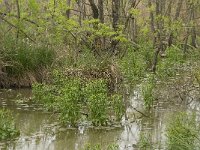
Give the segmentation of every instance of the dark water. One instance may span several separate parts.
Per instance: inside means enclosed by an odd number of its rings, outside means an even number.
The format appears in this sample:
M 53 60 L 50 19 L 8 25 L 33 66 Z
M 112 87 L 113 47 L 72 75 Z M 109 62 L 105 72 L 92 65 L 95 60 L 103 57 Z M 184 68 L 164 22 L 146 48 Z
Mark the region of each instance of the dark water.
M 141 133 L 145 132 L 149 133 L 153 142 L 157 144 L 158 149 L 165 149 L 161 147 L 166 139 L 165 134 L 166 119 L 169 113 L 180 108 L 184 104 L 178 103 L 173 104 L 167 98 L 154 103 L 154 109 L 151 111 L 149 116 L 144 116 L 136 110 L 142 111 L 142 104 L 141 97 L 138 91 L 136 90 L 130 100 L 130 106 L 127 110 L 128 121 L 122 120 L 123 127 L 113 128 L 94 129 L 90 128 L 85 128 L 85 126 L 81 126 L 77 129 L 67 128 L 59 126 L 55 116 L 47 112 L 42 111 L 40 106 L 30 103 L 29 101 L 25 102 L 21 102 L 18 98 L 22 96 L 25 97 L 31 97 L 31 90 L 27 89 L 19 90 L 0 90 L 0 108 L 4 107 L 11 110 L 15 117 L 17 128 L 20 129 L 21 136 L 11 141 L 4 141 L 0 142 L 0 149 L 17 150 L 79 150 L 83 149 L 86 144 L 101 144 L 104 150 L 107 146 L 111 144 L 118 144 L 120 150 L 137 150 L 136 146 L 138 142 Z M 196 103 L 191 102 L 188 106 L 197 107 Z M 165 93 L 163 93 L 163 94 L 165 98 Z

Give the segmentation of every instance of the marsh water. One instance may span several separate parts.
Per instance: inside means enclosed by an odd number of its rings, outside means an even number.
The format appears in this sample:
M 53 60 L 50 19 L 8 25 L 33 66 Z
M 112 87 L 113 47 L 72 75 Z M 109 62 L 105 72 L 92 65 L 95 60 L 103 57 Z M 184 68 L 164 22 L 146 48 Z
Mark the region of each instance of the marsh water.
M 119 145 L 119 150 L 137 150 L 137 144 L 140 137 L 141 133 L 148 132 L 150 136 L 152 141 L 157 144 L 158 149 L 164 149 L 163 144 L 165 141 L 165 127 L 167 122 L 167 118 L 171 112 L 176 111 L 179 109 L 188 109 L 194 106 L 198 109 L 198 101 L 192 101 L 186 105 L 181 102 L 177 102 L 171 101 L 166 98 L 161 100 L 156 101 L 151 112 L 147 112 L 151 115 L 146 116 L 143 114 L 141 97 L 138 91 L 134 91 L 130 99 L 130 104 L 127 110 L 127 114 L 128 120 L 123 119 L 122 126 L 116 126 L 104 128 L 91 128 L 84 125 L 80 125 L 78 129 L 67 127 L 60 126 L 56 118 L 56 116 L 42 110 L 42 106 L 35 105 L 35 104 L 28 101 L 26 102 L 20 100 L 20 97 L 24 97 L 29 98 L 32 94 L 30 89 L 22 89 L 18 90 L 0 90 L 0 107 L 10 109 L 14 115 L 15 120 L 17 128 L 20 129 L 20 136 L 13 140 L 0 142 L 0 149 L 11 150 L 79 150 L 83 149 L 86 144 L 101 144 L 104 150 L 107 146 L 111 144 L 115 144 Z M 170 94 L 166 91 L 163 95 L 164 98 L 166 94 Z

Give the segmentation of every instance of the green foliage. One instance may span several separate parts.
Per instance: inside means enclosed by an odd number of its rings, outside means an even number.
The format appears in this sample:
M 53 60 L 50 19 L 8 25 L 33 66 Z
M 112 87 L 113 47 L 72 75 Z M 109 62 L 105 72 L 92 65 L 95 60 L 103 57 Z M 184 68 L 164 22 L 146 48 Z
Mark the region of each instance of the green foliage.
M 53 50 L 46 47 L 40 46 L 32 46 L 30 45 L 26 42 L 22 42 L 22 41 L 17 43 L 14 40 L 10 39 L 5 39 L 1 49 L 0 50 L 0 57 L 1 57 L 4 64 L 5 64 L 4 69 L 5 67 L 5 72 L 10 76 L 16 76 L 23 75 L 24 73 L 33 71 L 33 72 L 39 69 L 44 68 L 51 65 L 53 62 L 55 57 L 55 53 Z
M 194 114 L 181 113 L 177 113 L 171 117 L 169 122 L 167 126 L 167 138 L 168 138 L 167 142 L 167 146 L 169 150 L 175 150 L 173 149 L 180 150 L 196 150 L 200 148 L 199 145 L 199 138 L 200 128 L 198 124 L 196 122 L 196 115 Z
M 95 79 L 86 81 L 80 78 L 76 77 L 67 77 L 62 73 L 58 71 L 54 71 L 54 79 L 52 85 L 40 84 L 34 84 L 33 89 L 34 100 L 38 103 L 43 104 L 45 108 L 49 110 L 54 111 L 60 112 L 59 117 L 62 123 L 67 124 L 65 123 L 75 126 L 78 124 L 81 119 L 86 119 L 86 121 L 91 121 L 94 126 L 106 125 L 110 114 L 109 115 L 110 110 L 115 116 L 117 121 L 121 121 L 121 119 L 124 113 L 124 108 L 122 100 L 122 96 L 118 95 L 114 95 L 109 92 L 106 81 L 102 79 Z M 88 117 L 84 118 L 81 114 L 81 112 L 86 113 Z
M 58 92 L 58 91 L 57 87 L 53 86 L 54 85 L 48 86 L 44 84 L 42 84 L 36 83 L 32 85 L 32 90 L 34 94 L 33 98 L 35 102 L 40 103 L 45 106 L 43 107 L 48 110 L 57 111 L 59 110 L 59 107 L 57 103 L 56 95 Z
M 146 84 L 145 82 L 142 88 L 142 93 L 144 101 L 144 105 L 146 109 L 150 109 L 153 104 L 154 98 L 153 91 L 155 87 L 155 81 L 154 77 L 155 79 L 154 75 L 150 75 L 147 79 Z
M 108 118 L 107 112 L 108 106 L 108 91 L 107 86 L 105 81 L 100 79 L 101 80 L 92 80 L 91 82 L 87 83 L 84 89 L 85 98 L 86 98 L 88 105 L 89 112 L 89 116 L 93 124 L 96 126 L 105 124 Z
M 123 78 L 124 78 L 124 82 L 127 84 L 133 84 L 133 85 L 138 81 L 144 76 L 145 68 L 146 70 L 146 65 L 144 59 L 144 58 L 139 51 L 135 51 L 133 48 L 129 48 L 126 55 L 120 60 L 119 61 L 120 70 L 121 70 Z
M 78 79 L 68 79 L 68 80 L 62 88 L 57 92 L 61 92 L 61 96 L 58 97 L 58 101 L 60 101 L 60 110 L 61 114 L 60 118 L 63 123 L 70 123 L 74 126 L 75 126 L 80 118 L 80 113 L 81 105 L 79 101 L 81 100 L 82 93 L 81 88 L 81 81 Z
M 102 146 L 99 144 L 94 145 L 88 144 L 86 145 L 85 146 L 84 150 L 103 150 Z M 119 148 L 120 147 L 116 144 L 110 144 L 112 145 L 108 145 L 106 149 L 107 150 L 118 150 Z
M 138 144 L 138 148 L 141 150 L 152 150 L 153 148 L 152 141 L 151 143 L 151 138 L 150 134 L 147 134 L 147 135 L 143 133 L 141 133 L 140 136 Z
M 165 79 L 169 77 L 174 77 L 178 72 L 181 68 L 180 69 L 181 65 L 185 62 L 184 54 L 182 50 L 175 46 L 172 47 L 167 49 L 166 54 L 166 58 L 165 58 L 160 61 L 159 62 L 157 72 L 158 72 L 158 76 L 162 79 Z
M 101 150 L 101 146 L 98 144 L 93 146 L 89 144 L 87 144 L 84 149 L 85 150 Z
M 60 76 L 59 75 L 61 74 L 57 74 L 54 78 L 54 84 L 50 85 L 40 84 L 34 84 L 33 87 L 33 93 L 34 97 L 33 99 L 38 103 L 39 103 L 43 104 L 46 109 L 52 111 L 56 111 L 60 112 L 59 118 L 62 123 L 68 123 L 74 126 L 78 123 L 78 121 L 80 118 L 80 107 L 79 102 L 81 99 L 81 93 L 82 95 L 81 86 L 81 82 L 79 79 L 73 78 L 69 78 L 65 79 L 61 78 L 61 80 L 59 80 Z
M 125 107 L 122 96 L 123 95 L 115 94 L 111 96 L 112 100 L 112 103 L 111 101 L 112 105 L 112 106 L 114 110 L 115 116 L 117 117 L 116 120 L 119 121 L 120 121 L 125 113 Z
M 0 140 L 3 140 L 13 138 L 18 136 L 19 135 L 19 131 L 16 129 L 13 117 L 10 111 L 4 109 L 0 109 Z

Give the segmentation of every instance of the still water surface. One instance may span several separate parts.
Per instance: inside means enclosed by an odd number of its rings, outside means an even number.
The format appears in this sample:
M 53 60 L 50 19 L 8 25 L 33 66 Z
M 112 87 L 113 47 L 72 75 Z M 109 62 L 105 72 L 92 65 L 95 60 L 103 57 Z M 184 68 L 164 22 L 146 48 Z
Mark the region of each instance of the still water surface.
M 123 126 L 122 127 L 97 129 L 87 128 L 81 126 L 77 129 L 62 127 L 59 125 L 55 117 L 51 113 L 45 112 L 41 110 L 41 106 L 36 105 L 29 102 L 20 102 L 18 96 L 20 95 L 27 98 L 31 96 L 31 90 L 27 89 L 23 89 L 19 90 L 0 90 L 0 107 L 10 109 L 14 114 L 17 127 L 20 130 L 21 136 L 11 141 L 6 141 L 0 142 L 0 149 L 11 150 L 79 150 L 83 149 L 85 144 L 101 144 L 104 150 L 110 144 L 114 144 L 114 143 L 119 145 L 120 150 L 137 150 L 137 143 L 139 139 L 141 133 L 145 132 L 149 133 L 153 142 L 157 144 L 158 149 L 165 149 L 159 145 L 164 145 L 165 138 L 165 132 L 166 116 L 171 112 L 180 108 L 180 104 L 174 104 L 171 108 L 171 102 L 163 100 L 155 103 L 154 108 L 150 116 L 146 117 L 139 113 L 134 108 L 140 109 L 142 105 L 140 94 L 138 94 L 136 90 L 130 100 L 129 108 L 127 109 L 127 113 L 129 120 L 122 122 Z

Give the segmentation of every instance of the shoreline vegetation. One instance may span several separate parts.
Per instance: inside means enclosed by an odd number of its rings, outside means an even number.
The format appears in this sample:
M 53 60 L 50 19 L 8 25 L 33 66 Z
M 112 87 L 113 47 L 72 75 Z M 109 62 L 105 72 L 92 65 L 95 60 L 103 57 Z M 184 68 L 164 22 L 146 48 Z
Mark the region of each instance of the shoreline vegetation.
M 51 112 L 59 112 L 59 118 L 61 123 L 76 127 L 83 121 L 89 122 L 94 126 L 108 126 L 114 122 L 120 124 L 123 118 L 128 119 L 126 115 L 126 110 L 129 106 L 129 97 L 132 89 L 136 88 L 137 84 L 142 84 L 141 92 L 144 108 L 148 113 L 152 108 L 153 104 L 162 94 L 158 95 L 159 91 L 159 85 L 169 86 L 175 88 L 176 95 L 181 101 L 186 101 L 185 97 L 190 96 L 190 87 L 194 86 L 196 91 L 200 91 L 200 70 L 199 66 L 200 62 L 200 30 L 199 26 L 200 20 L 200 1 L 196 0 L 177 0 L 173 1 L 161 0 L 154 1 L 126 0 L 96 1 L 92 0 L 84 1 L 74 1 L 58 0 L 41 1 L 33 0 L 18 0 L 14 1 L 0 0 L 0 87 L 3 88 L 32 88 L 34 102 L 43 105 L 45 109 Z M 170 124 L 167 130 L 169 141 L 168 145 L 170 149 L 174 149 L 176 144 L 180 144 L 182 149 L 190 149 L 189 146 L 195 147 L 191 141 L 196 140 L 193 136 L 193 132 L 189 135 L 190 139 L 184 139 L 187 144 L 187 148 L 181 142 L 174 143 L 175 134 L 186 137 L 184 127 L 184 115 L 187 119 L 188 114 L 177 116 L 177 119 L 181 121 Z M 149 145 L 147 137 L 140 136 L 143 142 L 140 143 L 141 149 L 148 148 Z M 197 131 L 198 129 L 186 124 L 189 130 L 193 130 Z M 176 129 L 175 127 L 180 124 L 183 130 Z M 188 120 L 195 124 L 194 120 Z M 174 129 L 178 132 L 173 133 Z

